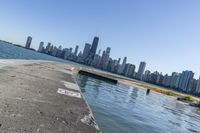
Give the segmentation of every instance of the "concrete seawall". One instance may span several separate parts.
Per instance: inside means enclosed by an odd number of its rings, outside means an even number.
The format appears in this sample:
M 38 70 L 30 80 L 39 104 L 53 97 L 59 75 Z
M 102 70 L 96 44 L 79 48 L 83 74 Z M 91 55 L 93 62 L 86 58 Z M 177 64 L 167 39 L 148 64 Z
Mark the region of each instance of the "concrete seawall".
M 75 81 L 75 77 L 79 69 L 67 64 L 57 63 L 58 62 L 38 61 L 10 60 L 0 60 L 0 128 L 0 132 L 5 133 L 18 133 L 16 132 L 25 133 L 92 133 L 101 133 L 93 117 L 92 113 L 79 88 Z
M 104 76 L 103 74 L 99 74 L 95 72 L 91 72 L 87 70 L 81 70 L 77 73 L 84 75 L 99 79 L 104 81 L 107 82 L 115 84 L 117 84 L 118 81 L 116 79 L 109 77 Z

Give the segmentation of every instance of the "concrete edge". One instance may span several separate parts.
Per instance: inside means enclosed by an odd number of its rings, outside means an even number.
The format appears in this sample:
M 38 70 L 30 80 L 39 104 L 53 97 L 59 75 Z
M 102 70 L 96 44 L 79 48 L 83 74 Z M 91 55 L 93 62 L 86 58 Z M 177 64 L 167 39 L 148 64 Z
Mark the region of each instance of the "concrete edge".
M 94 115 L 91 108 L 90 107 L 86 99 L 79 86 L 77 82 L 77 78 L 75 77 L 77 77 L 79 73 L 78 73 L 81 69 L 81 67 L 76 67 L 78 66 L 71 65 L 73 69 L 72 71 L 74 80 L 77 85 L 78 85 L 80 92 L 80 93 L 82 96 L 82 97 L 84 100 L 89 110 L 89 112 L 88 116 L 86 116 L 80 120 L 83 122 L 83 123 L 89 126 L 93 126 L 94 127 L 98 130 L 101 132 L 99 133 L 103 133 L 102 132 L 99 127 L 97 123 L 96 122 L 95 117 L 94 119 Z

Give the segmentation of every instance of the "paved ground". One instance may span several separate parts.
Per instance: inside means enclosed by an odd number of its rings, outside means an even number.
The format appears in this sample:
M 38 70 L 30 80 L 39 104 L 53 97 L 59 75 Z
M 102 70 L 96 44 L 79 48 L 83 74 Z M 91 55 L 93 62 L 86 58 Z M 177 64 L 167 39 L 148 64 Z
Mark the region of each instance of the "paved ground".
M 7 62 L 2 63 L 2 60 L 0 60 L 0 66 L 2 66 L 0 69 L 0 133 L 38 133 L 36 132 L 44 133 L 97 133 L 101 132 L 97 128 L 97 126 L 93 120 L 92 116 L 88 107 L 74 79 L 73 72 L 76 72 L 76 70 L 71 71 L 72 67 L 64 64 L 51 62 L 42 62 L 34 61 L 36 62 L 29 61 L 23 62 L 11 60 Z M 58 91 L 59 87 L 61 91 Z M 74 96 L 68 96 L 69 94 Z

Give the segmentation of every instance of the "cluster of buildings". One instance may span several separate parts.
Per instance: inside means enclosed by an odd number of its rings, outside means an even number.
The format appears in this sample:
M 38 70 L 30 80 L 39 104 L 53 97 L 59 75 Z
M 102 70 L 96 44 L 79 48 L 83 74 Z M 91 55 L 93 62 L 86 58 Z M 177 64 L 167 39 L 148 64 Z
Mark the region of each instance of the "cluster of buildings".
M 173 72 L 171 75 L 165 74 L 164 76 L 163 74 L 156 71 L 152 73 L 148 70 L 147 69 L 143 75 L 143 81 L 158 85 L 173 89 L 179 91 L 195 95 L 200 96 L 200 79 L 196 80 L 195 78 L 194 80 L 194 73 L 191 71 L 185 70 L 187 71 L 182 71 L 182 73 Z
M 131 78 L 136 79 L 168 88 L 175 89 L 175 90 L 200 96 L 200 79 L 196 80 L 195 78 L 194 80 L 194 73 L 191 71 L 184 71 L 181 73 L 174 72 L 170 75 L 167 74 L 165 75 L 156 71 L 152 73 L 148 70 L 145 71 L 146 63 L 141 61 L 137 71 L 135 65 L 130 63 L 127 63 L 127 57 L 124 57 L 122 62 L 121 63 L 121 58 L 116 59 L 112 59 L 110 56 L 111 48 L 107 47 L 101 54 L 101 50 L 97 51 L 98 44 L 99 40 L 99 37 L 94 37 L 94 38 L 91 44 L 89 43 L 85 43 L 85 46 L 83 50 L 79 52 L 79 46 L 77 45 L 73 51 L 73 48 L 62 48 L 62 46 L 57 47 L 49 43 L 48 43 L 45 48 L 44 43 L 45 42 L 40 42 L 38 52 L 43 53 L 60 58 L 87 65 L 90 66 L 106 71 L 125 76 Z M 30 46 L 32 38 L 28 36 L 26 46 L 26 48 L 30 48 Z

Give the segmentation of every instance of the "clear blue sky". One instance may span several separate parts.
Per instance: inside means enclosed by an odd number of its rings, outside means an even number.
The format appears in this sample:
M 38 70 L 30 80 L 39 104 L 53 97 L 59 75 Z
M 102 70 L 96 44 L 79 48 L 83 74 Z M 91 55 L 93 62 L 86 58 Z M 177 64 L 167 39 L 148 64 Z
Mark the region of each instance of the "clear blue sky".
M 197 78 L 200 74 L 200 1 L 198 0 L 0 0 L 0 39 L 9 41 L 20 44 L 25 44 L 26 38 L 29 35 L 33 37 L 32 47 L 37 49 L 40 41 L 51 42 L 57 46 L 61 44 L 65 47 L 74 47 L 79 44 L 82 49 L 85 42 L 91 42 L 94 36 L 100 36 L 100 41 L 99 48 L 104 49 L 108 46 L 112 47 L 111 54 L 113 58 L 128 56 L 128 62 L 135 64 L 138 67 L 140 61 L 147 61 L 147 69 L 152 71 L 157 70 L 166 73 L 171 73 L 173 71 L 181 72 L 183 70 L 193 70 Z

